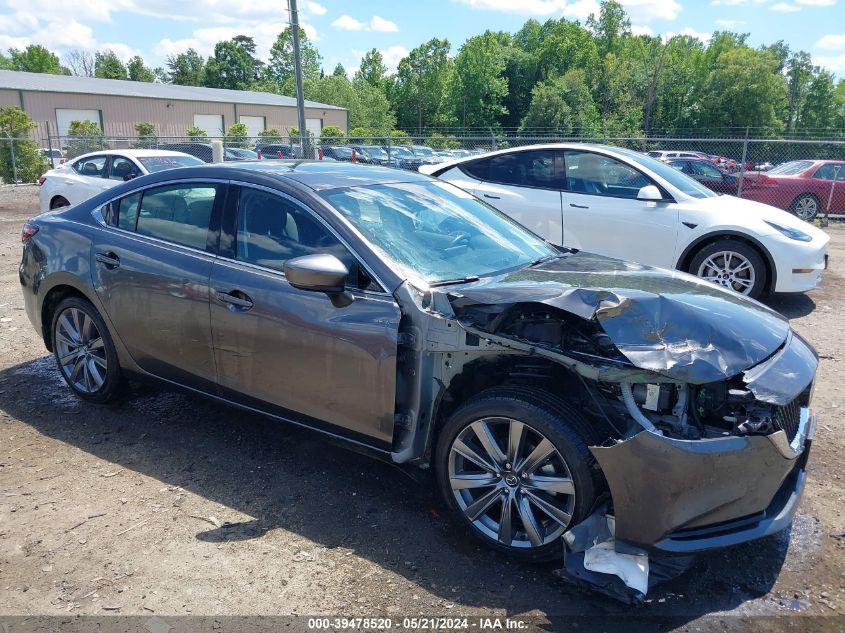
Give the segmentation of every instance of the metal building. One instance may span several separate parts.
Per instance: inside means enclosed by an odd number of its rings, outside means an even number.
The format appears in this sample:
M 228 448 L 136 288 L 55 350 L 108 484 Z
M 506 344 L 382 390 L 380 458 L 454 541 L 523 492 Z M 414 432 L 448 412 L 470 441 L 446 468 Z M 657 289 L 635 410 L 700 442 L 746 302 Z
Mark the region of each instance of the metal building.
M 89 120 L 97 123 L 107 138 L 130 138 L 135 136 L 135 124 L 143 122 L 153 123 L 158 137 L 183 137 L 189 127 L 197 127 L 206 131 L 210 137 L 221 136 L 233 123 L 240 122 L 246 125 L 252 138 L 265 129 L 278 129 L 284 136 L 290 128 L 297 127 L 296 98 L 269 93 L 233 90 L 11 71 L 0 71 L 0 107 L 21 107 L 38 125 L 40 138 L 66 136 L 71 120 Z M 318 137 L 322 128 L 331 125 L 347 131 L 347 109 L 305 100 L 307 129 Z

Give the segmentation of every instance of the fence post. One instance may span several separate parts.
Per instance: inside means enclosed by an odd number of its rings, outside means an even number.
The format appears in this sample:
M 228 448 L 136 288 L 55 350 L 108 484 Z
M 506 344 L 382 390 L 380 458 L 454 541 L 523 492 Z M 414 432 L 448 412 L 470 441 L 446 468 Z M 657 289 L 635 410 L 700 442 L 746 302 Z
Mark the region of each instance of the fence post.
M 749 129 L 747 126 L 744 141 L 740 168 L 740 172 L 738 184 L 737 197 L 741 198 L 745 171 L 746 166 L 748 142 Z
M 387 148 L 388 162 L 388 166 L 392 165 L 391 164 L 391 138 L 389 135 L 386 140 L 387 140 Z
M 13 184 L 17 185 L 18 181 L 17 173 L 16 162 L 14 147 L 14 140 L 9 136 L 13 174 Z
M 52 138 L 50 130 L 50 125 L 49 121 L 46 121 L 48 148 L 49 151 L 51 168 L 55 168 L 55 160 L 53 155 L 52 146 Z
M 491 127 L 489 128 L 491 136 L 491 150 L 495 152 L 498 148 L 497 147 L 497 143 L 495 134 Z

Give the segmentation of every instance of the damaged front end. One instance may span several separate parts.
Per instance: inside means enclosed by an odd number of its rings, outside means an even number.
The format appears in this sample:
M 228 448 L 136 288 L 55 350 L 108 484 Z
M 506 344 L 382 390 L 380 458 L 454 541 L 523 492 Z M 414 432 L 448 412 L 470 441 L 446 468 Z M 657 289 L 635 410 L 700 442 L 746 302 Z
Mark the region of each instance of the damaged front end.
M 425 356 L 437 375 L 444 340 L 462 361 L 452 360 L 436 382 L 444 392 L 465 363 L 479 355 L 503 353 L 552 361 L 573 378 L 560 383 L 559 395 L 578 392 L 581 408 L 594 424 L 598 441 L 590 448 L 606 479 L 609 496 L 606 507 L 597 508 L 588 525 L 611 525 L 606 540 L 581 526 L 570 526 L 564 538 L 571 558 L 578 543 L 601 548 L 585 558 L 605 570 L 613 567 L 613 552 L 629 557 L 661 553 L 686 554 L 747 541 L 779 531 L 790 524 L 803 489 L 805 465 L 815 423 L 808 410 L 818 358 L 810 346 L 791 330 L 786 319 L 758 303 L 683 275 L 577 252 L 543 266 L 463 285 L 448 292 L 432 289 L 423 295 L 423 313 L 439 315 L 439 325 L 414 324 L 420 340 L 417 362 Z M 447 337 L 431 334 L 446 324 Z M 618 559 L 619 569 L 638 567 Z M 636 594 L 643 586 L 642 577 L 636 581 Z M 435 399 L 437 387 L 426 395 Z

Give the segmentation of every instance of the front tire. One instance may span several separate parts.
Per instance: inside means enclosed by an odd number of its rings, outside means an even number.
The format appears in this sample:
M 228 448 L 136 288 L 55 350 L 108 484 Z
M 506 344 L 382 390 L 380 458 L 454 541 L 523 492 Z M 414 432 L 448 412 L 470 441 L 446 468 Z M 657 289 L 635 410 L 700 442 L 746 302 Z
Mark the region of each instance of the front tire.
M 767 274 L 763 258 L 755 248 L 741 241 L 729 239 L 723 239 L 711 243 L 700 249 L 691 261 L 688 272 L 703 279 L 753 298 L 759 297 L 767 286 Z
M 820 208 L 820 203 L 818 198 L 812 194 L 806 193 L 801 195 L 792 203 L 791 208 L 792 212 L 798 217 L 806 221 L 812 221 L 818 215 Z
M 438 486 L 446 503 L 472 535 L 494 549 L 518 559 L 539 562 L 560 558 L 562 551 L 560 536 L 587 516 L 594 506 L 602 480 L 588 446 L 590 427 L 575 410 L 547 393 L 526 388 L 501 387 L 484 391 L 468 401 L 452 414 L 439 435 L 435 455 L 435 463 Z
M 93 305 L 87 300 L 77 297 L 69 297 L 60 302 L 54 313 L 51 329 L 54 355 L 63 378 L 76 395 L 85 400 L 101 404 L 116 400 L 121 395 L 124 383 L 115 347 L 105 323 Z

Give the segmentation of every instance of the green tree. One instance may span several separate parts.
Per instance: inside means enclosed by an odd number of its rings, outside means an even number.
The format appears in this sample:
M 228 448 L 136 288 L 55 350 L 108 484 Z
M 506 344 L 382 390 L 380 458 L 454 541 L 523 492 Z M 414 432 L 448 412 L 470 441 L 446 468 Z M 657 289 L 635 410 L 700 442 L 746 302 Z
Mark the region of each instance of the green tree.
M 192 47 L 186 51 L 173 56 L 168 56 L 165 63 L 167 70 L 167 79 L 170 83 L 178 85 L 195 86 L 204 86 L 205 62 L 201 56 Z
M 384 62 L 382 54 L 374 47 L 364 55 L 362 59 L 358 70 L 355 74 L 355 79 L 364 81 L 374 88 L 384 89 L 384 84 L 387 73 L 387 68 Z
M 389 91 L 390 100 L 397 115 L 398 124 L 403 128 L 414 129 L 420 134 L 424 128 L 448 126 L 453 120 L 448 99 L 448 88 L 452 79 L 454 63 L 449 54 L 451 47 L 447 39 L 434 38 L 413 49 L 408 56 L 400 60 L 394 82 Z
M 577 133 L 591 135 L 599 133 L 600 117 L 586 82 L 584 70 L 572 69 L 561 77 L 544 81 L 536 85 L 532 92 L 531 104 L 520 128 L 520 132 L 530 134 L 533 129 L 548 130 L 564 134 Z
M 238 90 L 248 89 L 256 79 L 256 61 L 245 44 L 234 39 L 218 42 L 215 47 L 213 56 L 209 58 L 206 64 L 204 80 L 206 86 L 211 87 Z
M 344 67 L 340 62 L 335 67 L 332 73 L 333 76 L 342 77 L 346 77 L 347 75 L 346 71 Z
M 542 80 L 562 75 L 571 68 L 580 68 L 585 70 L 589 75 L 593 73 L 599 64 L 600 59 L 607 54 L 619 54 L 614 50 L 609 50 L 602 53 L 597 45 L 596 41 L 587 30 L 578 24 L 564 19 L 547 21 L 543 26 L 541 39 L 535 52 L 537 61 L 537 79 Z
M 799 51 L 787 59 L 786 66 L 788 97 L 788 112 L 786 117 L 787 131 L 790 135 L 798 124 L 806 96 L 813 78 L 813 66 L 810 54 L 804 51 Z
M 507 112 L 502 102 L 508 91 L 507 81 L 502 75 L 505 68 L 505 51 L 509 43 L 509 35 L 488 31 L 481 35 L 469 38 L 461 48 L 455 60 L 453 79 L 450 84 L 450 95 L 455 116 L 465 127 L 481 128 L 498 127 L 500 117 Z
M 433 133 L 426 141 L 427 145 L 435 149 L 452 149 L 460 147 L 460 141 L 456 138 L 452 136 L 446 136 L 439 133 Z
M 138 136 L 138 140 L 134 146 L 138 148 L 155 148 L 158 142 L 154 123 L 143 122 L 135 124 L 135 129 Z
M 209 142 L 208 134 L 206 130 L 199 128 L 195 126 L 190 126 L 186 131 L 186 136 L 194 142 L 200 142 L 205 143 Z
M 395 119 L 390 111 L 388 101 L 381 91 L 371 87 L 368 83 L 361 81 L 350 82 L 346 76 L 331 75 L 320 78 L 310 79 L 304 82 L 304 94 L 307 99 L 348 108 L 348 127 L 366 127 L 385 133 L 395 125 Z
M 293 87 L 294 77 L 293 48 L 292 33 L 289 27 L 280 33 L 271 48 L 269 61 L 266 67 L 266 77 L 281 86 Z M 303 79 L 318 79 L 321 74 L 322 58 L 315 46 L 309 41 L 304 31 L 300 27 L 299 32 L 301 67 Z
M 594 33 L 600 56 L 610 53 L 619 55 L 623 38 L 630 33 L 631 23 L 621 4 L 614 0 L 605 0 L 601 3 L 599 17 L 592 13 L 587 20 L 587 27 Z
M 33 182 L 47 170 L 48 164 L 37 142 L 29 137 L 32 130 L 36 128 L 35 124 L 25 112 L 18 108 L 0 108 L 0 178 L 6 183 L 14 182 L 15 178 L 20 182 Z
M 325 144 L 344 144 L 346 141 L 346 136 L 342 129 L 335 126 L 326 126 L 322 128 L 320 135 L 322 141 L 329 142 Z
M 129 80 L 143 82 L 154 82 L 156 79 L 154 71 L 145 65 L 143 59 L 139 56 L 133 56 L 127 64 L 127 71 Z
M 128 75 L 127 68 L 115 53 L 109 49 L 104 51 L 98 51 L 95 56 L 95 67 L 94 71 L 95 77 L 109 79 L 120 79 L 124 80 L 128 79 Z
M 70 71 L 62 66 L 58 57 L 43 46 L 35 44 L 31 44 L 22 50 L 14 49 L 9 49 L 9 55 L 14 70 L 29 72 L 63 75 L 69 75 Z
M 101 150 L 105 147 L 103 138 L 103 134 L 98 124 L 91 121 L 73 120 L 69 126 L 65 154 L 67 158 L 73 158 L 80 155 L 95 151 Z
M 249 147 L 249 134 L 247 126 L 242 123 L 235 123 L 230 126 L 225 135 L 224 140 L 224 144 L 228 147 L 245 148 Z
M 802 106 L 799 119 L 800 123 L 800 128 L 809 131 L 815 131 L 818 135 L 824 130 L 829 130 L 841 126 L 842 121 L 840 107 L 837 98 L 833 75 L 828 71 L 816 68 L 808 87 Z
M 0 53 L 0 70 L 16 70 L 15 65 L 12 59 L 8 57 L 1 52 Z

